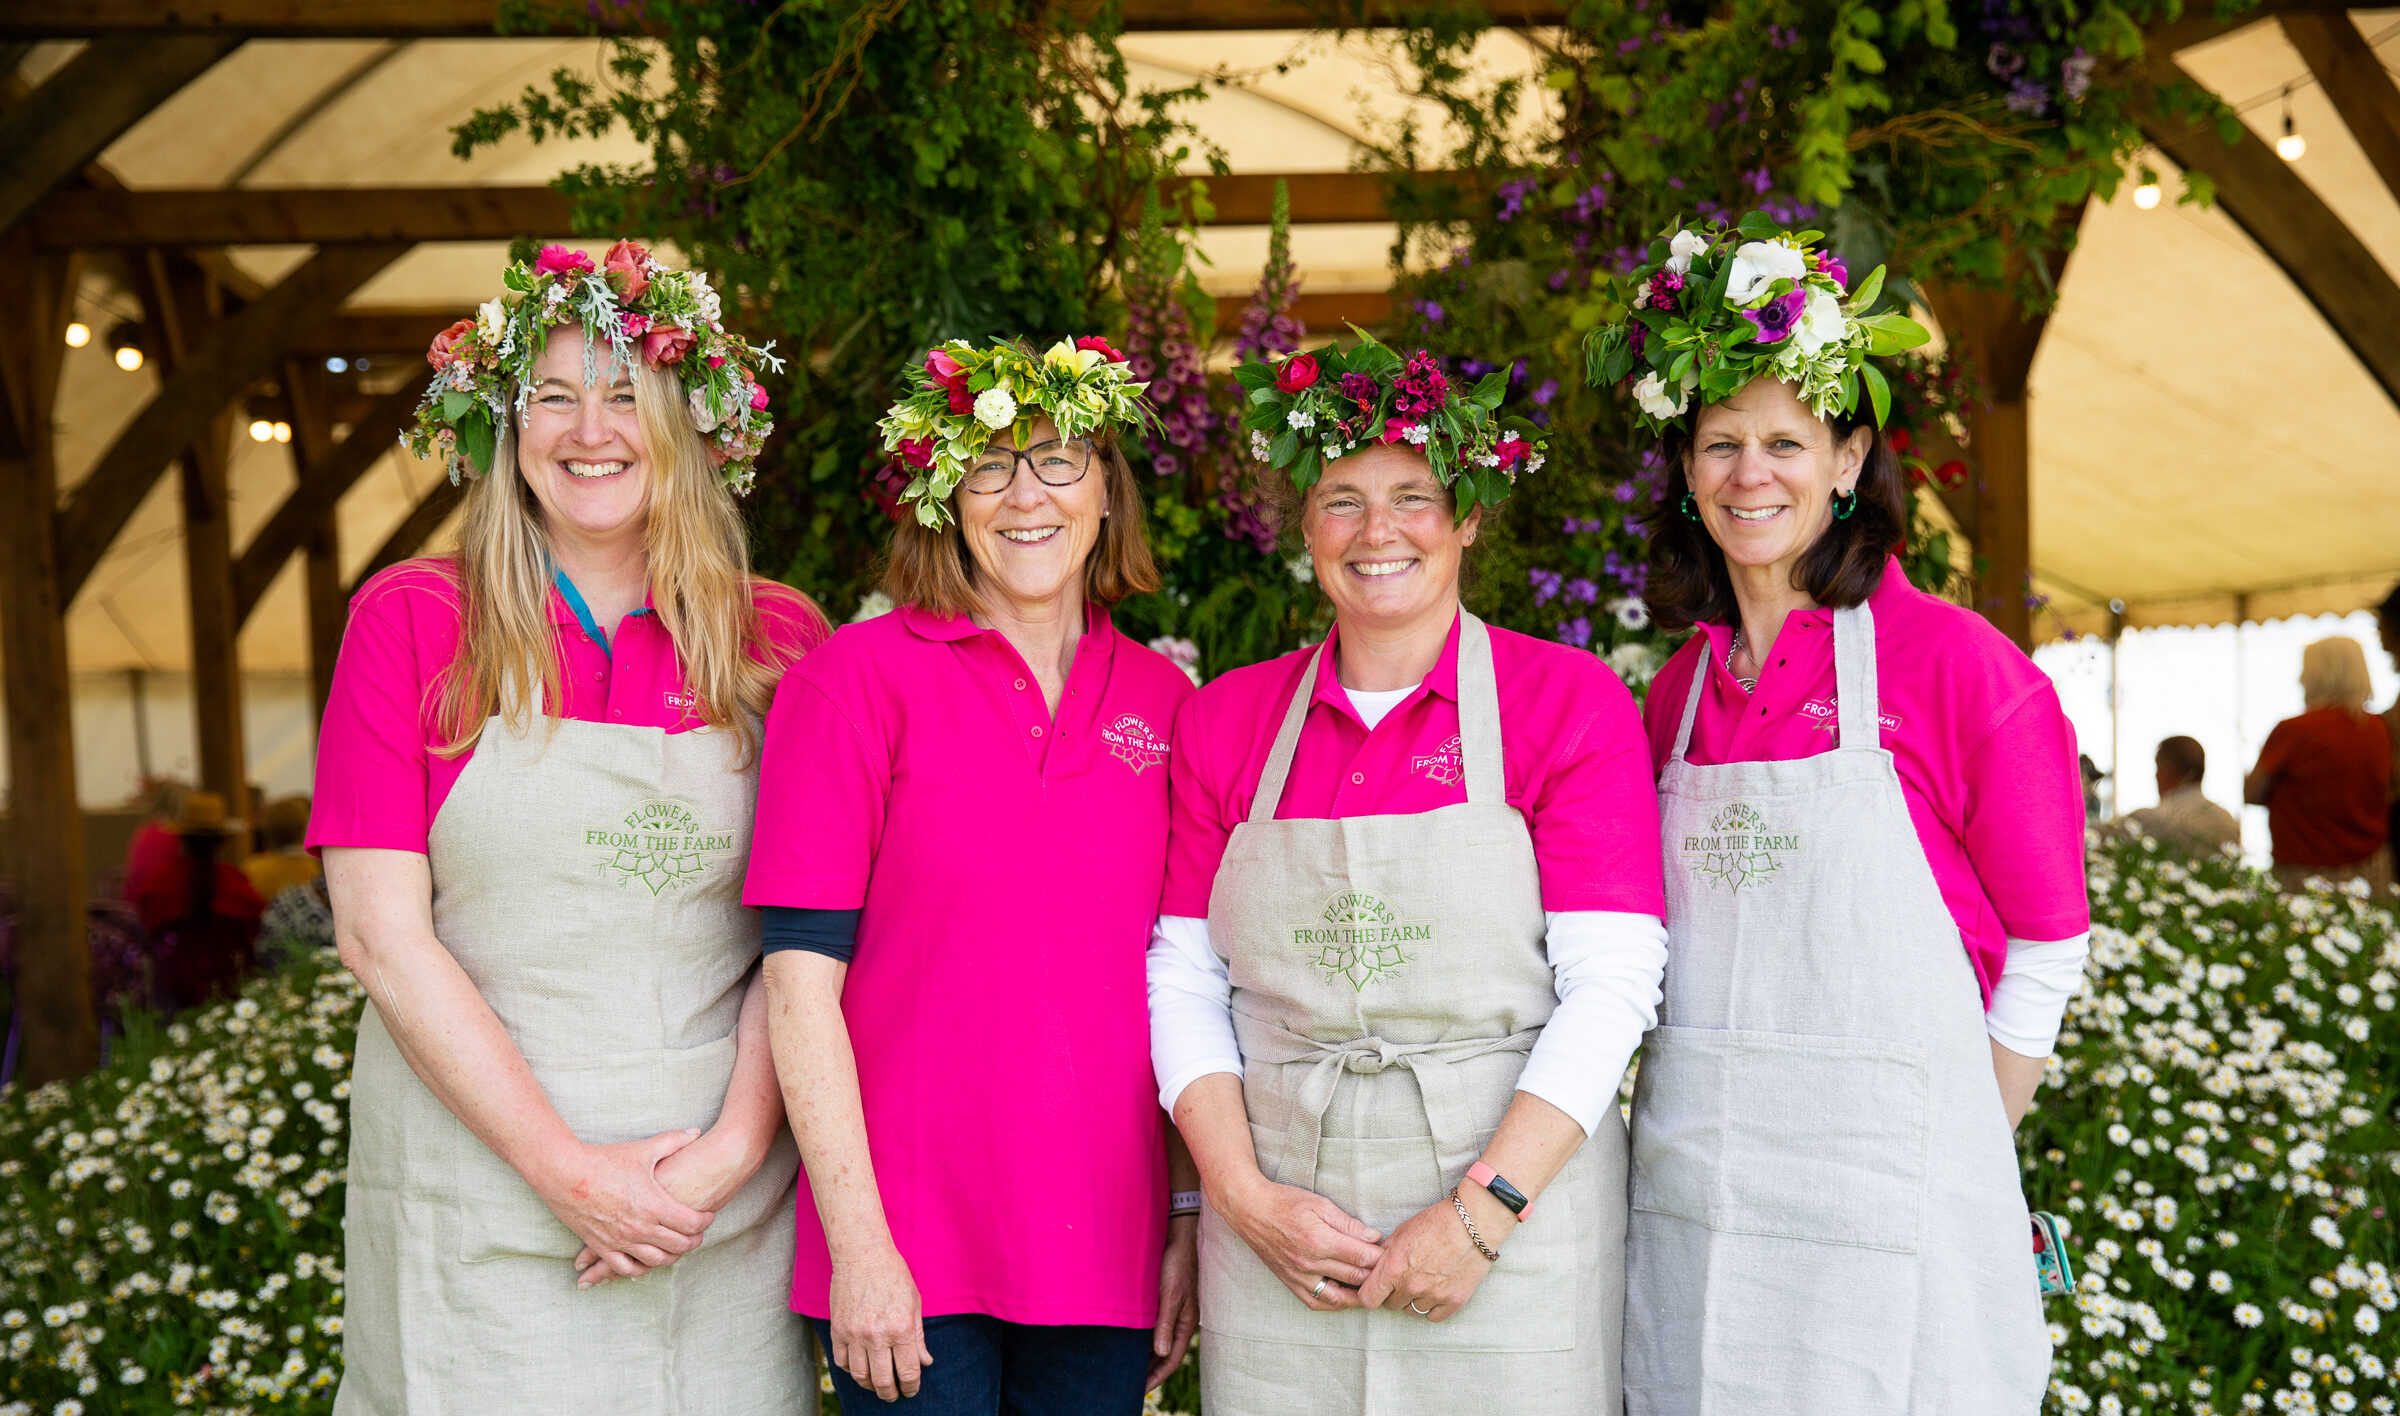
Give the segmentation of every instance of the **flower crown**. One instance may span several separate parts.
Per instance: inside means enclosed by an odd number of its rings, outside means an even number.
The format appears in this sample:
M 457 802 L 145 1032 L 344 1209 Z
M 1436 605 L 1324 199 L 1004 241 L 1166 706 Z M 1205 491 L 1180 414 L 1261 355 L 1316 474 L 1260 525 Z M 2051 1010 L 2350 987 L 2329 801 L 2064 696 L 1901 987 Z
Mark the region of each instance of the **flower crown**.
M 1723 401 L 1763 374 L 1797 384 L 1800 397 L 1820 418 L 1856 410 L 1863 388 L 1879 427 L 1890 409 L 1887 377 L 1868 360 L 1920 346 L 1931 338 L 1924 328 L 1900 313 L 1870 314 L 1882 291 L 1885 270 L 1879 265 L 1851 293 L 1842 260 L 1819 246 L 1823 233 L 1787 230 L 1763 213 L 1751 212 L 1733 228 L 1717 222 L 1701 229 L 1681 228 L 1651 243 L 1648 263 L 1627 277 L 1634 292 L 1624 321 L 1586 336 L 1587 379 L 1596 387 L 1609 387 L 1640 371 L 1632 390 L 1640 423 L 1659 431 L 1688 410 L 1696 391 L 1704 404 Z
M 1544 435 L 1528 422 L 1500 419 L 1496 412 L 1509 384 L 1505 369 L 1488 375 L 1462 394 L 1455 390 L 1434 356 L 1422 349 L 1406 358 L 1352 325 L 1361 343 L 1349 350 L 1329 345 L 1309 354 L 1242 364 L 1233 371 L 1249 404 L 1243 418 L 1254 457 L 1284 472 L 1295 489 L 1305 491 L 1318 480 L 1327 464 L 1369 443 L 1404 443 L 1423 452 L 1441 484 L 1454 490 L 1457 515 L 1462 518 L 1477 504 L 1494 504 L 1506 497 L 1519 473 L 1540 470 Z
M 1138 428 L 1144 420 L 1146 383 L 1132 379 L 1126 357 L 1099 336 L 1060 341 L 1038 357 L 1022 342 L 999 341 L 979 350 L 965 340 L 952 340 L 929 351 L 921 365 L 911 365 L 903 375 L 910 389 L 879 422 L 885 446 L 909 478 L 899 500 L 914 503 L 917 521 L 939 531 L 950 517 L 948 502 L 974 458 L 1000 430 L 1007 429 L 1022 448 L 1036 411 L 1048 414 L 1062 438 L 1084 437 L 1109 427 Z
M 437 335 L 426 356 L 435 373 L 404 442 L 418 458 L 441 455 L 452 481 L 489 472 L 513 385 L 514 410 L 521 419 L 536 381 L 533 372 L 552 327 L 579 320 L 585 336 L 584 375 L 587 384 L 598 383 L 603 344 L 621 368 L 630 369 L 636 353 L 653 369 L 674 371 L 688 395 L 688 410 L 727 486 L 741 494 L 751 487 L 759 453 L 773 426 L 758 370 L 783 368 L 771 344 L 755 347 L 722 327 L 720 298 L 699 272 L 664 267 L 642 246 L 620 239 L 596 267 L 587 252 L 545 245 L 533 262 L 513 264 L 504 275 L 505 292 Z

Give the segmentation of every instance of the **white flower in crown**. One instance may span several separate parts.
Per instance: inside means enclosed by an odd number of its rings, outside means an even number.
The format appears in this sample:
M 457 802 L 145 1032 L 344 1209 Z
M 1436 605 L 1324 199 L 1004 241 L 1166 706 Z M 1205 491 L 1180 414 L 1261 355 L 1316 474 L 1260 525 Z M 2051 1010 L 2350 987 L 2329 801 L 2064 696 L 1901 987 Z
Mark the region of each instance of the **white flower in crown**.
M 1851 321 L 1842 311 L 1839 298 L 1830 292 L 1812 288 L 1808 290 L 1802 316 L 1792 336 L 1792 342 L 1803 356 L 1810 356 L 1831 345 L 1837 345 L 1847 340 L 1851 332 Z
M 996 387 L 984 391 L 976 396 L 973 405 L 973 415 L 982 425 L 995 431 L 1014 423 L 1018 409 L 1017 401 L 1008 390 Z
M 1699 233 L 1686 229 L 1677 232 L 1670 242 L 1670 256 L 1665 265 L 1679 275 L 1688 274 L 1693 259 L 1706 251 L 1708 244 L 1707 238 Z
M 1300 408 L 1295 407 L 1287 413 L 1287 425 L 1296 430 L 1307 430 L 1313 428 L 1315 420 L 1313 414 Z
M 1254 429 L 1250 431 L 1250 446 L 1254 459 L 1263 462 L 1269 460 L 1270 444 L 1263 432 Z
M 1432 435 L 1432 430 L 1429 424 L 1419 423 L 1405 429 L 1402 435 L 1405 441 L 1420 448 L 1428 443 Z
M 479 338 L 488 346 L 496 348 L 506 328 L 508 315 L 506 306 L 501 298 L 496 297 L 478 306 L 477 321 Z
M 1679 387 L 1671 397 L 1663 378 L 1653 370 L 1634 385 L 1633 393 L 1637 403 L 1646 414 L 1661 421 L 1678 416 L 1686 409 L 1687 393 Z
M 1747 241 L 1737 249 L 1733 258 L 1725 296 L 1728 303 L 1737 308 L 1747 307 L 1766 294 L 1777 280 L 1800 282 L 1807 274 L 1805 259 L 1798 246 L 1779 241 Z

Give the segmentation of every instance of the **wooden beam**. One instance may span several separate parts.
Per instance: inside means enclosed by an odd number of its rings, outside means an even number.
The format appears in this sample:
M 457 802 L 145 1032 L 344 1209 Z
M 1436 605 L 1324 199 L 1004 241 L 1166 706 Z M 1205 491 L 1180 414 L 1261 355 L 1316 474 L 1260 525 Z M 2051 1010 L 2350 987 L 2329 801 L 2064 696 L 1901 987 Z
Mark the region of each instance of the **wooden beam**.
M 0 603 L 0 690 L 5 696 L 9 789 L 8 827 L 17 864 L 16 989 L 24 1024 L 20 1085 L 35 1085 L 87 1071 L 98 1062 L 98 1036 L 90 989 L 85 893 L 88 876 L 76 779 L 70 669 L 52 515 L 58 497 L 53 417 L 64 338 L 80 270 L 73 257 L 36 255 L 21 231 L 0 235 L 0 261 L 12 274 L 0 283 L 0 325 L 20 333 L 0 343 Z
M 266 376 L 289 350 L 294 336 L 332 315 L 349 295 L 406 251 L 405 245 L 385 244 L 323 249 L 262 297 L 210 331 L 192 350 L 189 358 L 107 450 L 59 517 L 58 541 L 62 591 L 71 599 L 168 463 L 201 436 L 213 420 L 249 385 Z
M 573 229 L 567 197 L 547 187 L 463 187 L 329 188 L 80 189 L 56 192 L 34 213 L 35 245 L 46 250 L 266 244 L 324 245 L 365 242 L 505 241 L 531 234 L 565 234 Z M 1271 220 L 1273 185 L 1286 182 L 1294 224 L 1388 222 L 1381 173 L 1324 172 L 1316 173 L 1250 173 L 1204 177 L 1216 225 L 1265 225 Z
M 414 378 L 397 391 L 377 398 L 371 411 L 353 425 L 346 439 L 331 442 L 329 426 L 325 430 L 326 446 L 319 452 L 310 448 L 312 424 L 331 422 L 304 397 L 294 400 L 295 448 L 299 448 L 300 483 L 261 527 L 243 551 L 233 577 L 237 618 L 245 623 L 286 562 L 318 535 L 317 526 L 384 453 L 391 451 L 412 419 L 426 380 Z M 297 383 L 302 371 L 286 367 L 285 383 Z
M 299 501 L 305 522 L 303 586 L 315 722 L 321 723 L 330 696 L 332 675 L 346 623 L 346 602 L 340 577 L 337 501 L 359 472 L 337 473 L 334 463 L 344 448 L 352 451 L 347 461 L 362 472 L 380 453 L 362 456 L 378 433 L 354 420 L 346 439 L 335 440 L 326 371 L 297 360 L 286 360 L 282 375 L 295 433 L 293 444 L 300 484 L 284 507 Z M 405 400 L 403 419 L 414 405 L 415 387 L 407 384 L 384 400 L 387 405 Z M 256 537 L 237 571 L 251 567 L 251 553 L 262 549 Z M 277 569 L 288 555 L 274 559 Z
M 465 483 L 454 484 L 445 477 L 436 481 L 400 525 L 391 534 L 348 588 L 347 594 L 352 595 L 372 576 L 415 555 L 438 530 L 464 497 Z
M 0 168 L 0 230 L 14 225 L 48 195 L 75 176 L 121 134 L 240 44 L 240 36 L 212 33 L 100 38 L 85 48 L 33 93 L 0 112 L 0 152 L 9 155 Z M 39 8 L 16 4 L 11 11 Z
M 491 37 L 497 30 L 499 0 L 160 0 L 67 0 L 63 3 L 14 5 L 0 15 L 0 38 L 68 38 L 107 34 L 228 31 L 255 38 L 398 38 Z M 1308 0 L 1125 0 L 1121 14 L 1128 30 L 1307 30 L 1323 27 L 1328 10 Z M 1558 0 L 1492 0 L 1488 7 L 1497 24 L 1544 27 L 1563 24 L 1569 7 Z M 1352 27 L 1383 27 L 1398 23 L 1399 5 L 1349 0 L 1337 8 L 1340 21 Z M 550 34 L 583 34 L 591 29 L 589 13 L 584 5 L 560 5 Z M 639 28 L 638 7 L 613 0 L 607 9 L 630 18 L 617 28 Z M 1077 0 L 1080 11 L 1098 8 L 1089 0 Z
M 2281 28 L 2326 92 L 2343 121 L 2390 193 L 2400 197 L 2400 90 L 2347 14 L 2288 14 L 2280 17 Z
M 2400 403 L 2400 285 L 2342 219 L 2256 134 L 2243 125 L 2234 143 L 2227 145 L 2214 126 L 2164 118 L 2151 107 L 2142 123 L 2147 136 L 2167 157 L 2185 169 L 2203 173 L 2215 182 L 2218 206 L 2274 260 L 2390 398 Z M 2168 58 L 2155 57 L 2145 63 L 2143 76 L 2156 86 L 2190 81 L 2188 74 Z

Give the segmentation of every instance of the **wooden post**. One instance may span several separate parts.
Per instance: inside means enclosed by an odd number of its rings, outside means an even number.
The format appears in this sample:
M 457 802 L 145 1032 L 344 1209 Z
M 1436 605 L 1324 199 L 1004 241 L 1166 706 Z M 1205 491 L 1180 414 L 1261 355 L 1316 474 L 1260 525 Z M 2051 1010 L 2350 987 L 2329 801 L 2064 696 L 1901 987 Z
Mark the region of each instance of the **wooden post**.
M 234 589 L 228 473 L 232 432 L 230 412 L 221 408 L 180 456 L 180 484 L 199 786 L 222 795 L 232 817 L 249 818 L 237 641 L 240 624 Z M 153 247 L 144 260 L 144 300 L 162 380 L 171 380 L 207 331 L 222 315 L 221 293 L 204 275 L 180 261 L 171 267 L 165 255 Z
M 0 609 L 10 780 L 8 823 L 17 865 L 17 989 L 24 1019 L 20 1080 L 32 1085 L 85 1072 L 98 1063 L 98 1037 L 90 990 L 86 895 L 88 875 L 76 782 L 69 668 L 54 516 L 59 496 L 52 421 L 66 324 L 81 266 L 73 256 L 35 257 L 21 232 L 0 236 L 0 265 L 13 273 L 0 283 L 0 326 L 17 331 L 0 348 Z
M 347 602 L 340 574 L 338 521 L 333 500 L 325 500 L 321 511 L 310 519 L 303 538 L 305 603 L 314 709 L 320 723 L 330 695 L 332 673 L 346 621 Z M 306 496 L 314 484 L 336 475 L 332 465 L 336 446 L 330 416 L 330 394 L 322 368 L 296 359 L 285 362 L 283 381 L 293 417 L 295 462 L 299 475 L 294 497 Z

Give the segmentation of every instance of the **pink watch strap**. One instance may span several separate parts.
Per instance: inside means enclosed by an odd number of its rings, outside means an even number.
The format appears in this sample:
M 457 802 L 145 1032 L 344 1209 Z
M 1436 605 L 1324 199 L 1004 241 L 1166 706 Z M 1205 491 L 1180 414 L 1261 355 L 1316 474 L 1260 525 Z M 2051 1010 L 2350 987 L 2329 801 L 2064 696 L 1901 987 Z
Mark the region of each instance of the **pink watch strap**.
M 1468 1180 L 1488 1189 L 1492 1181 L 1499 1176 L 1488 1163 L 1478 1160 L 1470 1168 L 1466 1176 Z M 1522 1222 L 1530 1217 L 1532 1207 L 1531 1203 L 1527 1203 L 1515 1216 L 1518 1222 Z

